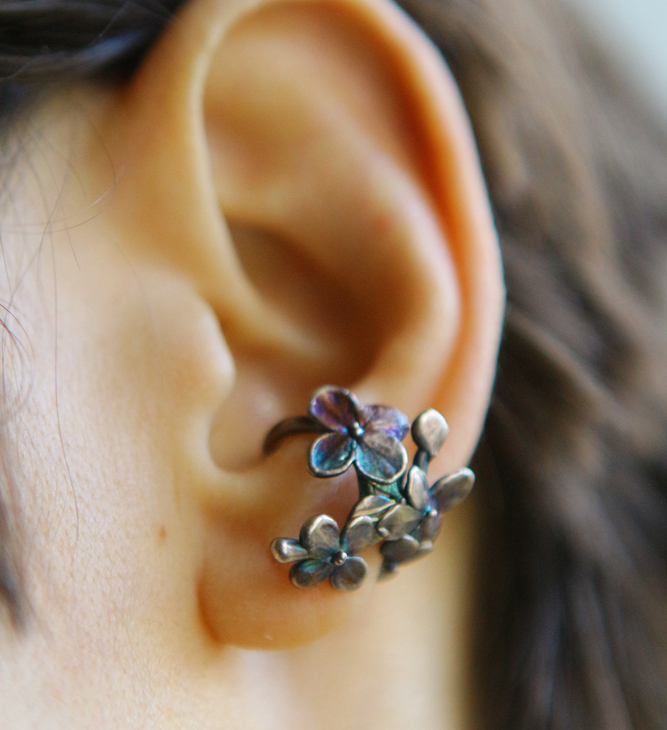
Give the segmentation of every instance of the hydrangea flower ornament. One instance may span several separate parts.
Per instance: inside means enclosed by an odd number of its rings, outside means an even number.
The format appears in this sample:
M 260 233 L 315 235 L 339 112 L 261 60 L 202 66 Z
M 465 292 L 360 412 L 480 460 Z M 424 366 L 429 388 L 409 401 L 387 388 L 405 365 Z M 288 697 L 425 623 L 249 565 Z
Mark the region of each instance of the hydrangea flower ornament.
M 302 527 L 299 540 L 280 538 L 274 541 L 273 554 L 281 562 L 293 562 L 296 557 L 297 561 L 290 570 L 290 578 L 293 584 L 299 587 L 312 587 L 329 578 L 331 585 L 338 590 L 352 590 L 360 586 L 367 573 L 367 563 L 356 554 L 377 540 L 371 519 L 363 515 L 347 522 L 342 534 L 335 520 L 325 515 L 319 515 L 309 519 Z
M 343 473 L 353 464 L 362 475 L 376 483 L 392 483 L 405 472 L 408 461 L 407 452 L 402 443 L 409 429 L 408 419 L 398 410 L 378 405 L 361 408 L 355 396 L 345 389 L 327 386 L 317 390 L 310 402 L 310 414 L 329 431 L 313 442 L 310 453 L 309 468 L 315 476 L 326 478 Z
M 401 563 L 417 559 L 431 551 L 442 523 L 442 513 L 460 503 L 470 491 L 474 482 L 474 475 L 468 468 L 440 478 L 429 488 L 426 474 L 429 462 L 434 458 L 448 436 L 448 427 L 444 418 L 434 409 L 426 410 L 414 420 L 410 429 L 408 419 L 398 410 L 382 405 L 361 406 L 353 393 L 341 387 L 325 386 L 316 391 L 310 400 L 309 415 L 286 418 L 271 429 L 264 442 L 264 452 L 268 454 L 275 450 L 285 437 L 299 433 L 320 434 L 311 447 L 308 466 L 312 474 L 323 479 L 338 476 L 354 466 L 358 479 L 359 501 L 353 506 L 342 529 L 327 515 L 316 515 L 304 523 L 298 539 L 280 537 L 271 542 L 271 552 L 279 563 L 294 563 L 290 571 L 290 579 L 295 586 L 302 588 L 315 586 L 327 579 L 336 590 L 349 591 L 359 587 L 367 575 L 368 566 L 358 552 L 380 542 L 383 559 L 381 577 L 393 575 Z M 417 449 L 412 466 L 408 471 L 408 454 L 402 443 L 409 429 Z

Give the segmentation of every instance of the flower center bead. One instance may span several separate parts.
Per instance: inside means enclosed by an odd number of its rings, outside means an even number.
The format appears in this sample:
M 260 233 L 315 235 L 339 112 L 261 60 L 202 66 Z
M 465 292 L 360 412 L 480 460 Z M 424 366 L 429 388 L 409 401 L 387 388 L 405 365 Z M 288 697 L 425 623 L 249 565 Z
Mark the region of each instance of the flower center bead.
M 363 427 L 359 423 L 355 421 L 351 428 L 351 435 L 354 439 L 358 440 L 362 438 L 365 432 Z
M 339 550 L 332 558 L 332 562 L 337 566 L 343 565 L 348 558 L 348 556 L 345 551 Z

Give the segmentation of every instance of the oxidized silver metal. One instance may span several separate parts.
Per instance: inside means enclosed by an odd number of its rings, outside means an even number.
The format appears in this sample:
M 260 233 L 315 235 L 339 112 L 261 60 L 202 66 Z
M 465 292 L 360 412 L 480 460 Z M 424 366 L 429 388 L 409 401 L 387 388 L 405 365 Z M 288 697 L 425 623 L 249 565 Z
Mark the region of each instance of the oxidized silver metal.
M 380 579 L 395 574 L 400 564 L 417 559 L 430 552 L 442 525 L 443 513 L 459 504 L 468 495 L 474 484 L 474 475 L 470 469 L 464 468 L 440 478 L 429 487 L 427 476 L 428 465 L 442 446 L 450 430 L 442 415 L 431 408 L 415 418 L 410 429 L 408 420 L 400 411 L 382 405 L 362 406 L 349 390 L 333 386 L 324 386 L 316 391 L 310 401 L 309 415 L 286 418 L 271 429 L 264 440 L 264 454 L 272 453 L 287 436 L 302 433 L 319 434 L 310 450 L 308 467 L 313 475 L 320 478 L 334 477 L 354 466 L 358 480 L 359 497 L 342 528 L 328 515 L 317 515 L 304 522 L 298 539 L 279 537 L 271 543 L 272 556 L 280 563 L 293 563 L 289 577 L 296 587 L 313 587 L 328 578 L 334 588 L 344 591 L 354 590 L 361 585 L 368 572 L 367 563 L 358 554 L 369 546 L 379 544 L 383 560 Z M 408 455 L 402 443 L 409 429 L 417 449 L 412 464 L 408 469 Z

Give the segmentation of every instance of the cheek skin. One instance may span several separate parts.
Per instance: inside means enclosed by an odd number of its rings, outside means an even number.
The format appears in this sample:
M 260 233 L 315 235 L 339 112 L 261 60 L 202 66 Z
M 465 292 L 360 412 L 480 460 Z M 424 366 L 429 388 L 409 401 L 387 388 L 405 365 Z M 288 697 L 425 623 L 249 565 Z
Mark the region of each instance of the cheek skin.
M 78 514 L 68 519 L 70 540 L 76 529 L 75 554 L 90 559 L 91 554 L 116 551 L 123 540 L 129 555 L 140 546 L 143 557 L 147 547 L 165 529 L 169 535 L 169 571 L 183 562 L 190 551 L 186 544 L 198 531 L 180 528 L 178 522 L 195 519 L 183 494 L 186 479 L 207 479 L 215 467 L 208 453 L 208 431 L 216 408 L 233 378 L 233 367 L 215 316 L 187 285 L 168 275 L 128 265 L 113 247 L 100 242 L 100 231 L 89 230 L 81 244 L 70 236 L 66 246 L 54 240 L 57 289 L 53 315 L 57 323 L 57 340 L 48 342 L 48 327 L 42 326 L 31 407 L 38 411 L 47 439 L 67 470 L 72 489 L 59 491 L 66 500 L 76 493 Z M 91 551 L 82 548 L 84 526 L 91 525 Z M 144 561 L 142 581 L 155 582 L 154 569 Z M 100 525 L 114 545 L 100 548 Z M 36 453 L 37 464 L 45 461 Z M 166 554 L 164 546 L 156 556 Z
M 29 352 L 21 361 L 30 385 L 11 424 L 18 457 L 15 462 L 29 547 L 28 588 L 36 621 L 46 629 L 35 634 L 40 661 L 35 664 L 44 696 L 58 695 L 73 714 L 78 704 L 109 696 L 108 683 L 116 683 L 120 691 L 131 692 L 151 655 L 152 671 L 176 672 L 195 648 L 208 646 L 200 620 L 196 587 L 201 556 L 199 514 L 183 491 L 192 482 L 215 479 L 216 468 L 208 452 L 210 423 L 233 378 L 233 366 L 215 315 L 184 280 L 129 259 L 102 213 L 82 225 L 50 233 L 46 244 L 28 231 L 15 238 L 17 249 L 8 252 L 16 262 L 30 262 L 7 277 L 21 283 L 11 287 L 3 281 L 2 301 L 11 301 L 16 318 L 7 321 Z M 91 684 L 89 698 L 80 696 L 81 677 Z M 174 682 L 161 679 L 156 683 L 167 690 Z

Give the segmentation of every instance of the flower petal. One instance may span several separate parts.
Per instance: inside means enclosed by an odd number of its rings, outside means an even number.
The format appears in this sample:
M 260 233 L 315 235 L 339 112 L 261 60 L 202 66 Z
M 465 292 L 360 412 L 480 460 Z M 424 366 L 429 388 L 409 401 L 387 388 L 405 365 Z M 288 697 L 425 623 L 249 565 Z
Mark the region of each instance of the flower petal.
M 420 543 L 419 548 L 414 558 L 416 560 L 421 558 L 429 554 L 433 551 L 434 547 L 433 542 L 429 541 L 425 541 Z
M 353 519 L 347 523 L 342 532 L 341 537 L 341 548 L 347 553 L 351 554 L 359 552 L 368 546 L 381 539 L 377 533 L 373 522 L 371 518 L 367 516 L 361 516 Z
M 303 524 L 300 534 L 300 542 L 307 551 L 310 557 L 318 559 L 327 559 L 340 549 L 340 533 L 338 525 L 334 519 L 326 515 L 318 515 L 312 517 Z
M 418 551 L 419 547 L 419 543 L 413 536 L 405 535 L 399 539 L 385 542 L 381 548 L 381 552 L 386 562 L 396 565 L 414 558 Z
M 270 549 L 273 556 L 279 563 L 287 563 L 306 558 L 308 554 L 307 550 L 296 540 L 291 538 L 278 538 L 272 541 Z
M 356 443 L 345 434 L 334 432 L 318 437 L 311 447 L 309 461 L 309 469 L 315 476 L 324 478 L 338 475 L 347 470 L 352 464 L 357 451 Z
M 390 579 L 396 576 L 398 572 L 398 564 L 385 559 L 382 564 L 380 573 L 378 577 L 378 581 L 385 581 Z
M 439 534 L 443 520 L 443 515 L 440 513 L 435 511 L 432 513 L 428 513 L 419 526 L 419 534 L 422 542 L 433 542 Z
M 430 460 L 436 455 L 446 439 L 449 433 L 449 427 L 445 419 L 439 412 L 434 409 L 429 409 L 422 413 L 413 421 L 412 428 L 412 438 L 417 446 L 428 453 Z
M 390 540 L 395 540 L 412 531 L 419 523 L 422 518 L 422 513 L 405 504 L 399 504 L 388 511 L 378 523 L 378 531 Z
M 431 499 L 438 512 L 444 512 L 456 506 L 466 498 L 473 487 L 475 478 L 473 472 L 467 468 L 463 468 L 458 471 L 437 480 L 430 490 Z
M 367 564 L 363 559 L 357 556 L 351 556 L 340 566 L 336 567 L 331 575 L 330 580 L 331 585 L 338 590 L 345 591 L 355 590 L 359 588 L 365 577 L 367 572 Z
M 299 562 L 292 566 L 289 573 L 290 580 L 295 587 L 307 588 L 316 586 L 332 574 L 334 567 L 331 562 L 312 559 L 307 559 Z
M 358 445 L 357 451 L 356 462 L 359 469 L 365 476 L 374 481 L 381 483 L 392 483 L 405 471 L 408 461 L 407 453 L 404 446 L 393 436 L 383 431 L 376 431 L 369 426 Z
M 409 469 L 407 476 L 405 490 L 408 500 L 413 507 L 418 510 L 423 512 L 427 508 L 429 497 L 429 492 L 426 474 L 418 467 L 414 466 Z
M 345 389 L 333 386 L 325 386 L 318 389 L 314 394 L 311 400 L 309 410 L 311 414 L 326 426 L 332 430 L 340 432 L 352 427 L 359 420 L 360 414 L 358 401 L 352 393 Z
M 361 425 L 365 427 L 370 426 L 374 430 L 383 431 L 390 434 L 400 441 L 404 439 L 409 429 L 409 422 L 406 416 L 399 410 L 380 405 L 370 405 L 361 409 L 360 420 Z
M 353 517 L 366 516 L 376 519 L 388 509 L 395 504 L 395 501 L 386 496 L 379 494 L 372 494 L 359 501 L 355 506 L 353 513 Z

